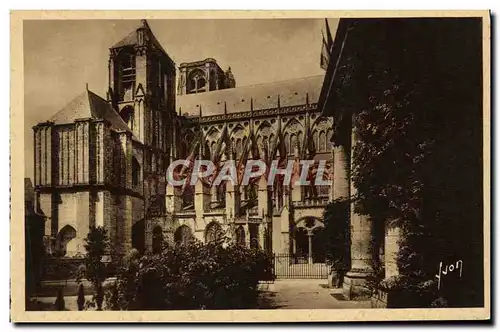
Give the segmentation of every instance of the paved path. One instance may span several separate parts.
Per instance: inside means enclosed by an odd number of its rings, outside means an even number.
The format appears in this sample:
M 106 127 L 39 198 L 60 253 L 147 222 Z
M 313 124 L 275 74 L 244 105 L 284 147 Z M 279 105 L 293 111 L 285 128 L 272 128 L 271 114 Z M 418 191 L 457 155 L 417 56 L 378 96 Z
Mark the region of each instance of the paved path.
M 329 289 L 326 280 L 317 279 L 295 280 L 282 280 L 278 279 L 272 284 L 260 284 L 259 309 L 307 309 L 362 308 L 371 308 L 370 301 L 348 301 L 343 298 L 341 289 Z

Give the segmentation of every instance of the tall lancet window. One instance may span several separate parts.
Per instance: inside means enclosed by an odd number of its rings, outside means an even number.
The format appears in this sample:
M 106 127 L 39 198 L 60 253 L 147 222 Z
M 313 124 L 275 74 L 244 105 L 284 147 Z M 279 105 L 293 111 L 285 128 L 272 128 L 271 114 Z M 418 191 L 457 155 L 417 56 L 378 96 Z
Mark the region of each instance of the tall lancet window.
M 136 76 L 135 61 L 135 56 L 129 53 L 128 54 L 124 54 L 119 57 L 120 68 L 119 91 L 119 95 L 120 101 L 129 100 L 133 100 L 133 93 L 135 85 Z

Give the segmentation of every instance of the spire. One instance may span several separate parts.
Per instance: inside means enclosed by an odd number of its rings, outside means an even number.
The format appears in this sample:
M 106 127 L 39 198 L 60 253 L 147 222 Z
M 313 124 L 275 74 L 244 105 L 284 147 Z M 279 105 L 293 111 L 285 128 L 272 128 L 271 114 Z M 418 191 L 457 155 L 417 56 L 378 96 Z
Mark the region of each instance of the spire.
M 227 105 L 225 100 L 224 103 L 224 115 L 227 115 Z
M 142 28 L 150 30 L 149 24 L 148 24 L 146 19 L 141 19 L 141 24 L 143 25 L 139 28 Z
M 89 91 L 88 86 L 88 81 L 86 84 L 86 91 Z
M 234 76 L 231 71 L 231 67 L 229 66 L 227 70 L 225 72 L 225 77 L 227 81 L 227 88 L 234 88 L 236 83 L 235 84 L 235 80 Z
M 309 105 L 309 95 L 307 91 L 306 94 L 306 105 Z
M 280 96 L 278 93 L 277 106 L 279 109 L 281 107 L 280 102 Z

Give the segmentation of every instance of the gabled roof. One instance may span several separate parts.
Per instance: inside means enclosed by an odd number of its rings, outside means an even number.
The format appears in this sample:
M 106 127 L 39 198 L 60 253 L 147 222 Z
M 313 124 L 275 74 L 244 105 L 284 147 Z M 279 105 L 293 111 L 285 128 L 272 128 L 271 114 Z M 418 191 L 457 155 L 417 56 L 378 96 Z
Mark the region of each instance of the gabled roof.
M 55 124 L 67 124 L 72 123 L 76 120 L 89 118 L 94 119 L 102 119 L 106 120 L 111 124 L 111 128 L 115 130 L 126 131 L 132 133 L 130 129 L 120 116 L 111 106 L 108 102 L 94 93 L 86 89 L 83 93 L 78 96 L 69 103 L 61 110 L 52 117 L 49 121 Z
M 112 49 L 119 48 L 127 46 L 133 46 L 137 44 L 137 35 L 136 30 L 135 30 L 130 33 L 127 36 L 111 47 Z

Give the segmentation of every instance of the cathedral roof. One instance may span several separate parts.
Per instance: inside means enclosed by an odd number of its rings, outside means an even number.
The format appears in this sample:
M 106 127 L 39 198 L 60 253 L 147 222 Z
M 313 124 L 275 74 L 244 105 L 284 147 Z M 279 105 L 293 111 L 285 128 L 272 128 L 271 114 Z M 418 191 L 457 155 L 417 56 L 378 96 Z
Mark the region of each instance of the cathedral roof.
M 207 116 L 224 114 L 225 106 L 228 113 L 248 112 L 253 105 L 253 110 L 258 110 L 269 109 L 278 107 L 278 101 L 280 107 L 303 105 L 307 102 L 312 103 L 317 103 L 324 77 L 323 75 L 319 75 L 295 79 L 233 88 L 213 91 L 195 94 L 190 94 L 177 96 L 177 102 L 176 109 L 184 115 L 198 115 L 201 106 L 202 116 Z
M 52 117 L 49 121 L 55 124 L 65 124 L 72 123 L 76 120 L 89 118 L 94 119 L 102 119 L 106 120 L 111 124 L 111 128 L 115 130 L 126 131 L 131 132 L 130 128 L 126 124 L 119 115 L 111 106 L 108 102 L 94 93 L 86 89 L 85 91 L 70 102 L 61 110 Z
M 151 42 L 155 47 L 161 51 L 168 57 L 170 61 L 172 61 L 165 50 L 159 42 L 153 33 L 146 20 L 141 20 L 141 24 L 138 26 L 124 38 L 112 46 L 111 49 L 116 49 L 128 46 L 134 46 L 138 44 L 137 35 L 137 30 L 142 29 L 146 29 L 151 40 Z
M 127 36 L 111 47 L 112 48 L 119 48 L 127 46 L 133 46 L 137 44 L 137 33 L 135 30 L 130 33 Z

